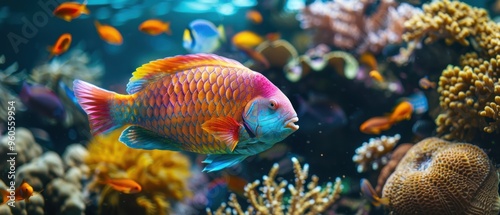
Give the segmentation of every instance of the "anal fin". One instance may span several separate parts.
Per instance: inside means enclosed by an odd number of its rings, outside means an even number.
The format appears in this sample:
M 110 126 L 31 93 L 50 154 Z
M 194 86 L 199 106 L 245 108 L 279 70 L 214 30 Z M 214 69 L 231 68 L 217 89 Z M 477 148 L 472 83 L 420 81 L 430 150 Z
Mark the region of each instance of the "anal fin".
M 233 154 L 209 154 L 205 160 L 204 159 L 203 163 L 208 163 L 208 164 L 203 170 L 203 172 L 209 172 L 218 171 L 228 167 L 230 167 L 239 163 L 243 161 L 249 155 Z
M 172 142 L 165 138 L 160 136 L 152 131 L 146 129 L 139 126 L 128 126 L 122 133 L 119 139 L 122 142 L 130 148 L 151 150 L 154 149 L 164 150 L 179 151 L 181 150 Z

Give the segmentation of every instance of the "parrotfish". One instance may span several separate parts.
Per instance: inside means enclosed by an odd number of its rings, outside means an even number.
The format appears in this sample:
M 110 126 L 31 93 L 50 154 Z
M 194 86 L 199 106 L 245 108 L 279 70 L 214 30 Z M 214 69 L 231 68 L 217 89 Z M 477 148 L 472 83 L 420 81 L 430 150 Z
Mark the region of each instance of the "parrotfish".
M 188 28 L 184 30 L 183 39 L 183 46 L 188 52 L 193 53 L 211 53 L 217 50 L 220 46 L 221 42 L 225 40 L 225 36 L 224 29 L 222 25 L 216 28 L 212 22 L 203 19 L 199 19 L 191 22 Z
M 194 54 L 160 59 L 143 65 L 134 72 L 127 86 L 127 96 L 102 89 L 80 80 L 74 80 L 74 91 L 79 103 L 88 115 L 91 130 L 94 135 L 113 130 L 125 125 L 129 125 L 122 133 L 119 140 L 131 148 L 150 150 L 154 149 L 178 151 L 187 151 L 209 155 L 203 162 L 208 164 L 203 171 L 216 171 L 237 164 L 249 156 L 262 152 L 288 136 L 300 127 L 296 124 L 298 117 L 290 101 L 281 90 L 260 73 L 250 70 L 237 61 L 211 54 Z

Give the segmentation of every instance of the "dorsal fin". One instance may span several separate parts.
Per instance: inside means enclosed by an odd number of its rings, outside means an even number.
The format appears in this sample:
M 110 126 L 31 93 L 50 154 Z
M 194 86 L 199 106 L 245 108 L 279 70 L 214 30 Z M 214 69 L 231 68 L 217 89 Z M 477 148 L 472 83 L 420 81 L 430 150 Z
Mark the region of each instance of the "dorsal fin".
M 247 68 L 237 61 L 216 55 L 212 54 L 192 54 L 188 55 L 180 55 L 172 57 L 156 60 L 145 64 L 138 68 L 133 72 L 132 77 L 127 85 L 127 93 L 132 94 L 142 89 L 144 84 L 158 76 L 167 74 L 171 74 L 193 68 L 197 67 L 208 66 L 220 66 L 238 68 L 245 69 Z

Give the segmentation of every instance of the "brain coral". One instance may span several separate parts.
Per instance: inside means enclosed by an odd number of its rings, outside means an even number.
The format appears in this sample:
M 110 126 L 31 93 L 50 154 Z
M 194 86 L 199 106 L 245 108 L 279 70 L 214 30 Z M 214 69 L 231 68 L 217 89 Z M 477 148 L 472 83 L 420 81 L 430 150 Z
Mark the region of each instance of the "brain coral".
M 383 189 L 383 196 L 390 199 L 389 209 L 392 214 L 479 214 L 498 214 L 500 210 L 500 198 L 498 192 L 499 177 L 495 167 L 489 160 L 486 154 L 479 147 L 465 143 L 451 143 L 438 138 L 427 138 L 418 143 L 408 151 L 386 183 Z
M 168 200 L 175 201 L 181 200 L 190 194 L 187 186 L 187 182 L 190 176 L 190 160 L 183 154 L 178 152 L 159 150 L 139 150 L 130 148 L 118 141 L 122 129 L 118 129 L 108 134 L 94 137 L 88 147 L 89 154 L 85 161 L 93 173 L 102 173 L 104 170 L 111 178 L 129 178 L 139 183 L 142 187 L 142 192 L 134 194 L 122 194 L 112 189 L 103 188 L 101 192 L 100 210 L 101 214 L 153 214 L 158 215 L 170 213 L 170 204 Z

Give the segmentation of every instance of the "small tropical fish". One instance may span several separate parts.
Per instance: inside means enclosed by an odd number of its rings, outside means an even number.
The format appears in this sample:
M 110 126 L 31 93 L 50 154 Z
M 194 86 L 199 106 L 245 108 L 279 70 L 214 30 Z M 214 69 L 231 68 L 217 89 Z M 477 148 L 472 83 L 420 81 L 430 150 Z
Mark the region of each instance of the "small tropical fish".
M 256 62 L 262 65 L 266 68 L 269 68 L 270 66 L 270 64 L 268 60 L 260 53 L 251 48 L 243 47 L 238 48 L 242 51 L 249 57 Z
M 34 192 L 34 191 L 33 187 L 23 180 L 20 186 L 15 190 L 15 194 L 14 201 L 20 201 L 25 200 L 26 203 L 29 203 L 29 198 L 38 192 Z M 9 195 L 10 197 L 10 192 L 6 189 L 0 189 L 1 199 L 2 197 L 2 201 L 1 205 L 6 203 L 10 200 Z
M 428 101 L 426 95 L 421 91 L 419 91 L 412 94 L 406 98 L 403 99 L 407 101 L 412 105 L 413 109 L 413 112 L 416 114 L 422 114 L 428 111 L 429 110 L 429 106 Z
M 191 53 L 211 53 L 217 50 L 220 46 L 221 42 L 225 40 L 225 35 L 223 26 L 221 24 L 217 29 L 212 22 L 206 20 L 200 19 L 192 21 L 187 29 L 185 29 L 183 36 L 183 47 Z
M 115 190 L 124 193 L 128 194 L 137 193 L 141 191 L 142 189 L 141 185 L 139 184 L 135 181 L 131 179 L 121 178 L 115 179 L 107 177 L 100 183 L 106 184 L 113 188 Z
M 68 50 L 72 40 L 72 38 L 71 34 L 67 33 L 64 33 L 59 37 L 54 45 L 55 46 L 50 46 L 49 45 L 48 50 L 50 53 L 49 59 L 50 58 L 53 56 L 57 56 L 60 55 Z
M 368 180 L 363 178 L 360 182 L 360 187 L 363 194 L 365 198 L 367 198 L 374 206 L 378 207 L 381 205 L 389 205 L 390 201 L 389 198 L 386 197 L 382 198 L 378 196 L 378 195 Z
M 427 76 L 424 77 L 419 80 L 419 85 L 422 89 L 426 90 L 432 88 L 433 90 L 436 86 L 436 83 L 435 82 L 431 82 L 428 78 Z
M 407 120 L 409 120 L 411 117 L 413 110 L 413 106 L 410 102 L 406 101 L 402 101 L 395 107 L 389 118 L 390 118 L 391 123 L 396 123 L 406 119 Z
M 42 85 L 33 85 L 31 86 L 25 82 L 24 82 L 19 96 L 22 102 L 30 109 L 40 114 L 56 120 L 60 122 L 64 120 L 65 116 L 65 110 L 63 105 L 61 101 L 53 91 L 46 87 Z
M 232 39 L 232 43 L 235 47 L 240 48 L 244 47 L 245 48 L 252 48 L 258 45 L 264 41 L 264 38 L 263 38 L 257 34 L 251 31 L 241 31 L 233 36 Z
M 229 190 L 235 193 L 240 196 L 244 196 L 244 188 L 248 183 L 248 181 L 240 176 L 232 175 L 227 174 L 224 178 L 226 180 Z
M 271 33 L 266 34 L 266 36 L 265 36 L 268 41 L 273 42 L 278 40 L 281 39 L 281 34 L 278 32 L 275 32 Z
M 98 33 L 101 38 L 102 39 L 108 43 L 114 45 L 121 45 L 123 42 L 123 38 L 120 32 L 115 28 L 109 25 L 105 25 L 101 24 L 96 20 L 94 23 Z
M 377 135 L 379 134 L 383 131 L 390 129 L 393 124 L 393 123 L 389 117 L 385 117 L 381 116 L 382 117 L 373 117 L 364 122 L 360 127 L 360 131 L 366 134 L 373 134 Z
M 384 79 L 382 75 L 377 70 L 373 70 L 369 72 L 369 76 L 376 81 L 380 83 L 384 82 Z
M 101 89 L 88 83 L 78 80 L 74 80 L 74 92 L 80 104 L 89 116 L 90 127 L 94 135 L 113 130 L 127 124 L 131 125 L 123 131 L 119 140 L 131 148 L 146 149 L 156 149 L 178 151 L 188 151 L 203 154 L 209 154 L 203 162 L 208 164 L 204 171 L 216 171 L 237 164 L 249 156 L 262 152 L 288 136 L 299 128 L 296 124 L 298 117 L 289 100 L 281 91 L 264 76 L 245 67 L 237 61 L 210 54 L 192 54 L 194 55 L 177 56 L 158 60 L 145 64 L 137 69 L 127 85 L 128 95 L 122 95 Z
M 263 18 L 261 14 L 261 13 L 255 10 L 249 10 L 246 14 L 246 18 L 250 21 L 255 24 L 259 24 L 262 23 L 263 19 Z
M 88 14 L 90 13 L 86 6 L 87 2 L 87 0 L 85 0 L 83 4 L 81 4 L 77 2 L 65 2 L 58 6 L 53 12 L 54 15 L 68 22 L 69 22 L 73 19 L 79 18 L 78 17 L 82 14 Z
M 376 59 L 374 55 L 368 52 L 364 52 L 366 53 L 361 54 L 359 59 L 359 63 L 362 64 L 366 65 L 371 70 L 378 70 L 378 64 Z
M 152 35 L 158 35 L 162 33 L 165 33 L 171 35 L 170 23 L 169 22 L 165 22 L 157 19 L 149 19 L 140 24 L 139 29 L 142 32 Z

